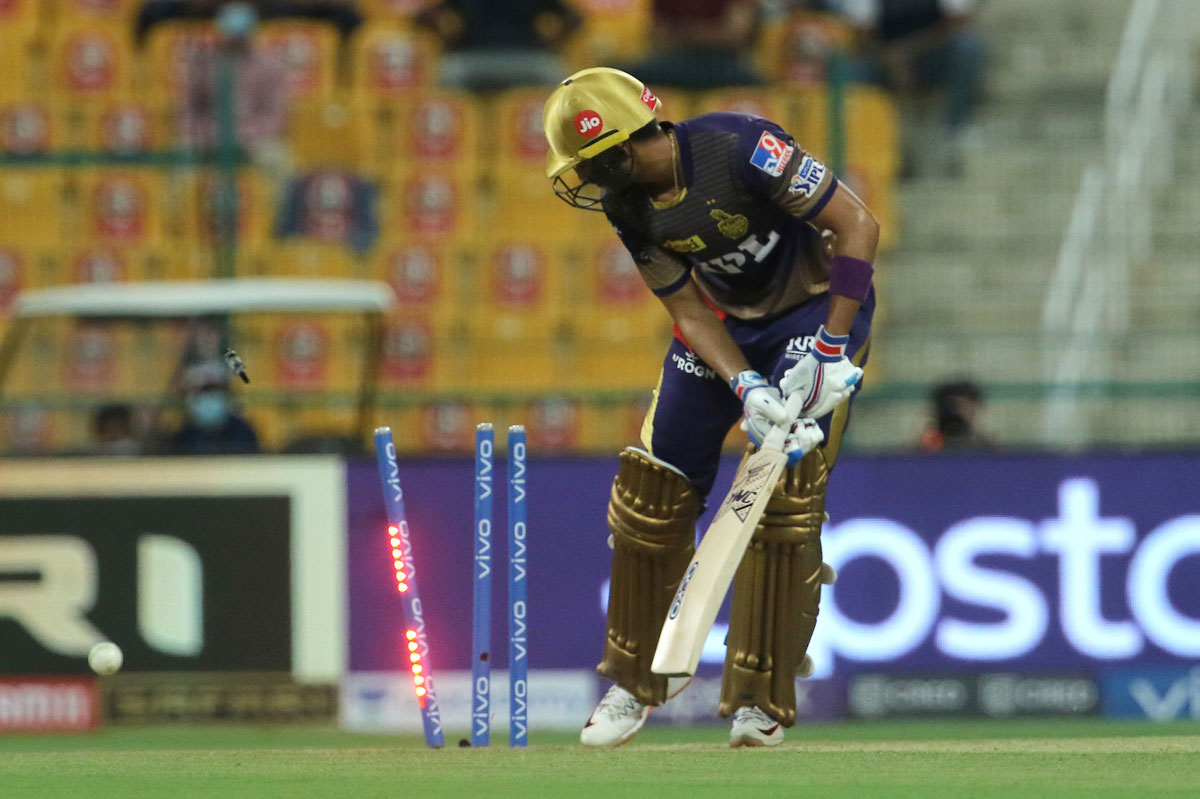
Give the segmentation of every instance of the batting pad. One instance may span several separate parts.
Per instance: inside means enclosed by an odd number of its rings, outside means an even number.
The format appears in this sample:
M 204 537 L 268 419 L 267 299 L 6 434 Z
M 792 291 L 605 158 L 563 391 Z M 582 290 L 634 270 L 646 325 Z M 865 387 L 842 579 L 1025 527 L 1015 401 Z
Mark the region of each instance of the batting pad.
M 651 665 L 663 623 L 683 573 L 694 552 L 695 526 L 701 504 L 690 483 L 681 473 L 632 447 L 621 452 L 618 472 L 613 485 L 607 519 L 612 535 L 613 551 L 605 652 L 597 671 L 631 692 L 642 704 L 661 705 L 667 698 L 667 677 L 651 673 Z
M 757 706 L 784 726 L 793 726 L 796 717 L 795 678 L 804 657 L 816 623 L 822 574 L 820 531 L 823 522 L 828 469 L 821 449 L 811 451 L 779 481 L 735 575 L 719 713 L 727 717 L 743 706 Z

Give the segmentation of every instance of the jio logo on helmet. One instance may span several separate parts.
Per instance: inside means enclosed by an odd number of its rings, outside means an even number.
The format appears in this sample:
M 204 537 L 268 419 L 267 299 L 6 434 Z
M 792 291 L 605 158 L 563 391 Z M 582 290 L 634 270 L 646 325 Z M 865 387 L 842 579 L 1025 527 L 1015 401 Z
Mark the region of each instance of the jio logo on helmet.
M 575 127 L 578 133 L 586 138 L 593 138 L 599 134 L 603 126 L 602 120 L 597 112 L 590 110 L 583 110 L 575 118 Z

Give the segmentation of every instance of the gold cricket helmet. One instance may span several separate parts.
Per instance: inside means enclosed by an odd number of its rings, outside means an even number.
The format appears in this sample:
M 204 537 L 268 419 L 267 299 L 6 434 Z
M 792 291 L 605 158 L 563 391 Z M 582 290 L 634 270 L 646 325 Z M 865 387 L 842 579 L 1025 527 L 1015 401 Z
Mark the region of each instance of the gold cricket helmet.
M 579 193 L 594 182 L 578 177 L 572 186 L 564 175 L 584 161 L 593 159 L 626 141 L 634 131 L 656 122 L 661 103 L 657 96 L 640 81 L 628 73 L 608 67 L 596 67 L 577 72 L 560 83 L 545 104 L 543 118 L 544 131 L 549 145 L 546 164 L 546 176 L 553 181 L 555 194 L 573 206 L 598 210 L 602 193 L 599 189 L 583 194 Z

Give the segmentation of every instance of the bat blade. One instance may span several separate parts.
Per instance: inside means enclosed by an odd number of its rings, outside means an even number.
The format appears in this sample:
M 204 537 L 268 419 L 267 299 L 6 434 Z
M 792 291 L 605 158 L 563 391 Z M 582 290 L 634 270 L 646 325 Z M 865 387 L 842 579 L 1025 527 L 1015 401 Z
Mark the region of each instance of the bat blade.
M 651 665 L 653 673 L 670 676 L 690 676 L 696 671 L 705 642 L 746 548 L 786 465 L 787 456 L 776 449 L 765 448 L 745 461 L 735 476 L 729 492 L 719 508 L 686 570 L 668 612 Z

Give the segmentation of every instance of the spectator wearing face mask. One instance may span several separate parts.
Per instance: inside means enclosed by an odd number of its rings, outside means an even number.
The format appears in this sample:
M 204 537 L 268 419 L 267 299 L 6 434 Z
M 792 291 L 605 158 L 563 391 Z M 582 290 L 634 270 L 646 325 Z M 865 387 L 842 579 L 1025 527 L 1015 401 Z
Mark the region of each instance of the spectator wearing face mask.
M 220 362 L 202 362 L 188 368 L 182 377 L 185 417 L 184 423 L 171 439 L 170 453 L 178 455 L 208 455 L 253 454 L 260 451 L 257 435 L 250 423 L 237 412 L 230 389 L 229 373 Z
M 92 453 L 105 456 L 133 456 L 142 454 L 142 444 L 135 432 L 133 409 L 129 405 L 121 403 L 114 403 L 101 406 L 92 417 L 93 444 Z

